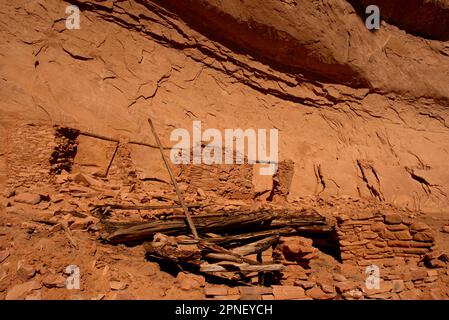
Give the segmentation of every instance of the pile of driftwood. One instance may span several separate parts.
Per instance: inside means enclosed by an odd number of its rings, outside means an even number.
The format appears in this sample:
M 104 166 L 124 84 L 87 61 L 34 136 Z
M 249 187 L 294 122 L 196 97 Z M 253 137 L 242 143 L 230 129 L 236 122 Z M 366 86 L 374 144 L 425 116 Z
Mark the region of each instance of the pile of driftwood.
M 283 270 L 284 265 L 275 261 L 262 262 L 262 253 L 277 244 L 281 236 L 302 234 L 306 232 L 315 232 L 328 233 L 332 228 L 323 217 L 313 210 L 270 210 L 266 209 L 247 212 L 219 212 L 202 214 L 191 216 L 190 211 L 192 207 L 200 207 L 195 204 L 190 205 L 186 204 L 163 150 L 162 145 L 150 119 L 149 123 L 164 162 L 178 197 L 177 205 L 167 206 L 125 206 L 118 204 L 107 204 L 95 207 L 94 213 L 101 216 L 106 232 L 104 240 L 113 244 L 130 244 L 143 243 L 148 257 L 171 262 L 181 267 L 202 272 L 215 274 L 232 273 L 243 279 L 251 279 L 255 272 L 262 283 L 266 275 L 278 273 Z M 164 218 L 144 223 L 113 223 L 104 218 L 109 211 L 117 209 L 126 210 L 147 210 L 160 209 L 171 210 L 176 208 L 182 208 L 185 215 L 169 215 Z

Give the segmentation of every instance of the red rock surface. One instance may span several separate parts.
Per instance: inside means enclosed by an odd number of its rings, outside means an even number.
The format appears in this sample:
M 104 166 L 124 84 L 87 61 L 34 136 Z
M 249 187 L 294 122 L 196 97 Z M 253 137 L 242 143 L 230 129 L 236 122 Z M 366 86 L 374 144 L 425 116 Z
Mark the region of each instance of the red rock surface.
M 369 1 L 380 6 L 382 21 L 380 30 L 373 32 L 365 29 L 364 1 L 256 0 L 143 0 L 119 1 L 72 0 L 81 10 L 81 30 L 67 30 L 65 24 L 67 2 L 52 0 L 13 0 L 0 3 L 0 298 L 13 299 L 198 299 L 218 297 L 274 299 L 448 299 L 448 271 L 449 119 L 449 5 L 448 1 Z M 151 116 L 164 146 L 171 146 L 170 134 L 175 127 L 192 131 L 192 121 L 201 120 L 203 128 L 277 128 L 279 132 L 279 173 L 272 178 L 260 177 L 252 165 L 186 165 L 174 167 L 187 201 L 206 203 L 212 211 L 267 206 L 314 208 L 327 217 L 336 220 L 335 241 L 340 261 L 321 251 L 319 240 L 285 240 L 274 251 L 276 257 L 291 263 L 277 287 L 261 292 L 238 288 L 217 289 L 199 276 L 181 273 L 175 276 L 160 270 L 159 265 L 145 260 L 142 247 L 116 247 L 99 242 L 100 222 L 88 214 L 93 205 L 110 201 L 128 204 L 173 204 L 176 196 L 162 162 L 148 126 L 147 118 Z M 364 287 L 365 269 L 371 262 L 382 267 L 382 289 L 370 292 Z M 79 265 L 82 279 L 79 292 L 64 288 L 65 267 Z M 152 212 L 117 212 L 114 218 L 146 222 Z

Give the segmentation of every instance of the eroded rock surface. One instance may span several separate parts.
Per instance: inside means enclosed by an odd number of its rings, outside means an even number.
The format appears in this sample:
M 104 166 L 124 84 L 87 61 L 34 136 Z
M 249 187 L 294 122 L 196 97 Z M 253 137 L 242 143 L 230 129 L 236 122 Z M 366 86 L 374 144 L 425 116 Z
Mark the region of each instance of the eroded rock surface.
M 203 298 L 207 296 L 278 298 L 349 299 L 446 298 L 447 278 L 447 215 L 449 188 L 449 81 L 448 2 L 442 1 L 372 1 L 381 8 L 382 28 L 373 32 L 365 29 L 364 1 L 324 0 L 241 1 L 195 0 L 112 0 L 36 1 L 14 0 L 0 3 L 0 214 L 5 215 L 0 226 L 0 297 L 16 299 L 74 298 L 62 289 L 65 266 L 76 263 L 92 270 L 86 292 L 105 292 L 83 298 L 96 299 L 139 298 Z M 188 202 L 206 202 L 212 211 L 270 204 L 317 208 L 338 219 L 337 229 L 342 261 L 324 262 L 337 277 L 314 266 L 316 249 L 308 243 L 312 272 L 294 264 L 287 272 L 282 286 L 259 292 L 230 288 L 202 292 L 204 283 L 180 274 L 177 280 L 156 268 L 148 275 L 139 248 L 123 249 L 120 256 L 104 244 L 96 248 L 97 220 L 86 217 L 92 205 L 107 199 L 126 204 L 176 203 L 170 182 L 146 118 L 151 117 L 165 147 L 174 145 L 169 139 L 172 129 L 184 128 L 192 132 L 192 121 L 201 121 L 203 129 L 252 128 L 279 129 L 279 172 L 273 177 L 259 177 L 252 165 L 175 165 L 176 176 Z M 398 268 L 387 271 L 386 286 L 380 291 L 363 291 L 363 269 L 370 259 L 381 259 L 385 268 L 398 261 Z M 81 10 L 81 29 L 68 30 L 65 25 L 67 5 L 76 4 Z M 17 272 L 20 261 L 35 254 L 30 273 Z M 122 218 L 145 222 L 151 213 L 120 213 Z M 144 287 L 134 287 L 135 279 L 152 282 Z M 427 220 L 425 230 L 416 220 Z M 364 209 L 371 216 L 359 218 Z M 65 235 L 66 229 L 73 233 L 71 240 Z

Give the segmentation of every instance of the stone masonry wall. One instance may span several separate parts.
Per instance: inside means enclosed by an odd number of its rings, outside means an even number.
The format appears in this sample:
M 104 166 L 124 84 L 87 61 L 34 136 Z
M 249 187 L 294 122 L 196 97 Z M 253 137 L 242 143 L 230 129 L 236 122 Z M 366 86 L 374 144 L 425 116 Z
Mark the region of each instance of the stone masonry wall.
M 360 212 L 349 215 L 343 214 L 337 218 L 337 231 L 340 247 L 342 261 L 362 265 L 372 262 L 377 262 L 377 263 L 399 257 L 421 261 L 425 255 L 432 251 L 435 243 L 434 233 L 429 226 L 421 222 L 415 222 L 411 219 L 395 213 L 369 212 Z
M 50 165 L 49 160 L 55 146 L 54 128 L 51 126 L 47 126 L 26 124 L 9 131 L 6 138 L 7 144 L 7 152 L 6 156 L 7 162 L 7 187 L 14 188 L 20 186 L 28 186 L 33 185 L 38 182 L 47 182 L 50 178 Z

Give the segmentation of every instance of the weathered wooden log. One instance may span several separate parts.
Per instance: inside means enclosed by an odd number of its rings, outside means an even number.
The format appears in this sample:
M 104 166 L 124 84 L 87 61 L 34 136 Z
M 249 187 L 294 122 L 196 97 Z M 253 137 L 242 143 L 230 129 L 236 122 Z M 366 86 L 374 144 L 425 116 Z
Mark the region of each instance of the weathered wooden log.
M 254 232 L 223 236 L 216 235 L 213 237 L 205 238 L 209 243 L 213 243 L 222 245 L 231 244 L 237 245 L 242 243 L 246 243 L 251 241 L 255 241 L 259 239 L 264 238 L 275 235 L 276 236 L 282 236 L 293 235 L 298 232 L 293 228 L 287 227 L 283 228 L 271 230 L 258 231 Z M 198 243 L 194 239 L 183 236 L 179 236 L 177 240 L 179 244 L 187 244 Z
M 287 227 L 306 232 L 327 232 L 332 230 L 332 226 L 328 224 L 324 218 L 318 214 L 312 215 L 302 211 L 285 213 L 285 212 L 278 213 L 265 210 L 254 212 L 238 212 L 218 214 L 209 214 L 192 216 L 192 219 L 199 233 L 210 233 L 233 234 L 247 232 L 254 230 L 263 231 L 277 229 L 284 229 Z M 178 235 L 187 234 L 188 229 L 185 221 L 182 216 L 178 216 L 165 220 L 160 220 L 119 228 L 103 238 L 110 243 L 133 243 L 149 240 L 157 233 L 162 233 L 168 235 Z
M 205 258 L 217 261 L 221 261 L 242 262 L 241 257 L 252 254 L 259 254 L 266 250 L 274 244 L 279 240 L 279 236 L 270 237 L 230 250 L 232 253 L 242 256 L 237 258 L 237 256 L 225 253 L 210 253 L 205 255 Z M 261 263 L 262 261 L 256 260 Z
M 151 128 L 152 132 L 160 150 L 161 156 L 168 172 L 173 185 L 177 194 L 179 202 L 183 209 L 187 223 L 191 231 L 194 238 L 199 239 L 198 233 L 195 225 L 192 219 L 189 211 L 184 201 L 184 198 L 177 184 L 177 182 L 168 160 L 164 152 L 163 147 L 158 135 L 152 122 L 151 118 L 148 118 L 147 120 Z
M 279 236 L 275 236 L 273 237 L 269 237 L 249 244 L 239 247 L 230 250 L 234 253 L 244 256 L 252 254 L 258 254 L 266 250 L 279 241 Z
M 227 261 L 241 263 L 241 259 L 232 255 L 221 253 L 210 253 L 205 255 L 205 258 L 208 260 L 223 261 Z
M 240 264 L 229 262 L 224 263 L 216 264 L 204 264 L 200 265 L 200 271 L 203 272 L 262 272 L 270 272 L 281 271 L 284 269 L 284 265 L 280 264 L 270 264 L 262 265 L 264 264 L 256 265 L 244 264 Z
M 254 265 L 260 264 L 260 262 L 244 257 L 238 254 L 226 249 L 219 246 L 215 244 L 209 243 L 203 240 L 200 240 L 198 244 L 200 248 L 212 251 L 216 253 L 225 254 L 232 256 L 240 260 L 238 261 L 241 262 Z
M 184 219 L 170 219 L 168 220 L 159 220 L 133 226 L 117 230 L 104 239 L 111 243 L 125 243 L 142 241 L 151 239 L 157 233 L 162 233 L 168 235 L 186 234 L 188 230 Z M 246 214 L 227 216 L 229 215 L 217 216 L 211 216 L 205 215 L 192 217 L 194 224 L 199 232 L 209 232 L 224 231 L 235 228 L 252 228 L 260 226 L 265 222 L 271 221 L 274 217 L 266 211 L 253 214 Z
M 101 205 L 95 205 L 94 208 L 105 208 L 109 207 L 111 209 L 134 210 L 158 210 L 171 209 L 182 208 L 181 205 L 131 205 L 109 204 L 103 204 Z M 186 206 L 189 208 L 198 208 L 202 206 L 199 204 L 191 204 Z
M 199 265 L 201 262 L 201 253 L 197 248 L 197 250 L 184 246 L 174 246 L 166 245 L 159 243 L 147 242 L 143 244 L 143 245 L 147 255 L 152 256 L 159 258 L 177 263 L 185 262 L 194 265 Z

